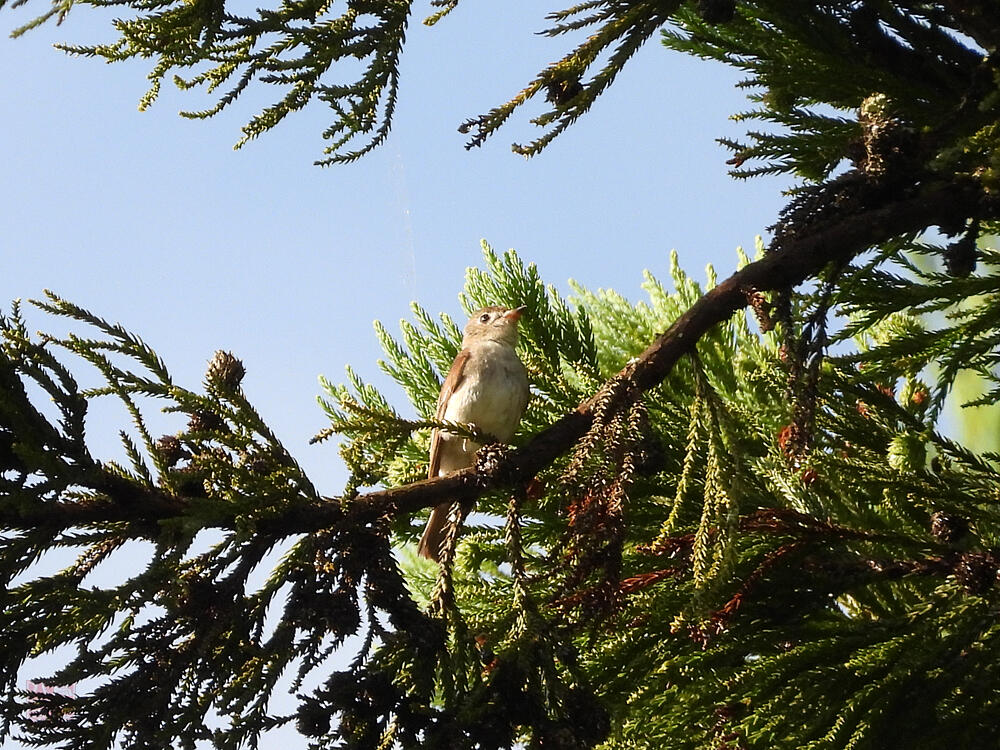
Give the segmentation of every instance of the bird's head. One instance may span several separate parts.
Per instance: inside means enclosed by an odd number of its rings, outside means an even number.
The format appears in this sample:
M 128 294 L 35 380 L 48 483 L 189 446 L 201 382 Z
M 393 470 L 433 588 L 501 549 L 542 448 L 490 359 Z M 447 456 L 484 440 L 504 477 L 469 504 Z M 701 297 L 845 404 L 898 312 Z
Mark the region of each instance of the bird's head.
M 464 330 L 463 347 L 474 341 L 494 341 L 508 344 L 512 347 L 516 345 L 518 332 L 517 325 L 519 319 L 527 306 L 512 308 L 497 306 L 489 306 L 479 310 L 472 315 Z

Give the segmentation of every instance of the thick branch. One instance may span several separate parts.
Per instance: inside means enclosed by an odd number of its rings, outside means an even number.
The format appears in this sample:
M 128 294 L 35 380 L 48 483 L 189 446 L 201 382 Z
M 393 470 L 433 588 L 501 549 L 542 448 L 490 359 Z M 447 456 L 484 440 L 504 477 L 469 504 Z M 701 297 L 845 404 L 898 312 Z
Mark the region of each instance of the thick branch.
M 830 264 L 842 264 L 869 249 L 901 235 L 915 234 L 931 226 L 961 226 L 969 217 L 992 218 L 1000 217 L 1000 200 L 984 195 L 975 184 L 956 185 L 950 182 L 928 186 L 913 195 L 865 209 L 838 212 L 814 226 L 780 233 L 763 259 L 750 264 L 705 294 L 612 380 L 634 394 L 648 391 L 661 383 L 684 355 L 693 352 L 698 341 L 713 327 L 748 305 L 752 292 L 788 289 L 814 276 Z M 315 505 L 296 505 L 279 515 L 258 521 L 258 532 L 284 535 L 328 529 L 340 524 L 363 525 L 385 515 L 407 514 L 447 501 L 473 501 L 489 490 L 522 485 L 571 447 L 592 425 L 596 394 L 507 456 L 487 475 L 470 468 L 445 476 L 361 495 L 345 504 L 336 498 Z M 25 513 L 7 513 L 0 519 L 7 528 L 39 524 L 77 525 L 81 523 L 115 521 L 156 521 L 184 513 L 186 503 L 148 490 L 150 503 L 136 501 L 134 486 L 122 497 L 118 487 L 103 488 L 113 502 L 95 502 L 84 507 L 71 503 L 52 503 Z M 235 525 L 235 517 L 217 520 L 223 528 Z
M 842 264 L 869 249 L 901 235 L 917 233 L 935 225 L 960 226 L 971 216 L 1000 215 L 1000 203 L 994 198 L 987 198 L 974 184 L 945 183 L 926 188 L 910 197 L 842 216 L 835 215 L 809 230 L 777 238 L 766 256 L 740 270 L 701 297 L 638 357 L 624 368 L 614 380 L 625 380 L 634 392 L 644 392 L 659 385 L 683 356 L 693 351 L 698 341 L 713 327 L 749 304 L 748 292 L 788 289 L 814 276 L 830 264 Z M 479 476 L 472 467 L 451 475 L 359 496 L 354 502 L 358 514 L 375 516 L 385 513 L 411 513 L 447 500 L 474 500 L 488 490 L 512 486 L 529 480 L 572 446 L 592 425 L 594 405 L 598 398 L 596 394 L 512 453 L 491 476 Z

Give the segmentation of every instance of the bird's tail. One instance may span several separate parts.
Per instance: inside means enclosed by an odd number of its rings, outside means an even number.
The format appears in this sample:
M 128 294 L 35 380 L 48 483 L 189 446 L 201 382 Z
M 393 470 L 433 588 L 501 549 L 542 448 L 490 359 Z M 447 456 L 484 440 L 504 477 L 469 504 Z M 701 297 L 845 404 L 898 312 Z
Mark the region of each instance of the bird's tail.
M 442 546 L 446 537 L 445 530 L 447 526 L 451 503 L 444 503 L 434 507 L 431 513 L 421 539 L 418 545 L 418 554 L 428 559 L 440 562 L 442 554 Z

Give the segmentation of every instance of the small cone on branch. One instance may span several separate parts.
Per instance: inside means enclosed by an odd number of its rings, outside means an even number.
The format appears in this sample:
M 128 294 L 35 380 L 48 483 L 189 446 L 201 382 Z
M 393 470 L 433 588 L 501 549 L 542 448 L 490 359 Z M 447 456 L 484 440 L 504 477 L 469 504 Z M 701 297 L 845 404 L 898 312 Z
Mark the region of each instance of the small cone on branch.
M 230 352 L 218 350 L 209 363 L 206 375 L 206 380 L 210 385 L 214 385 L 225 391 L 233 391 L 237 389 L 246 373 L 243 363 Z
M 227 428 L 225 421 L 215 413 L 204 411 L 199 411 L 190 415 L 187 427 L 187 431 L 191 433 L 218 431 L 225 431 Z
M 173 435 L 164 435 L 156 441 L 155 446 L 165 464 L 169 468 L 174 466 L 181 460 L 190 456 L 179 439 Z
M 959 542 L 968 535 L 969 531 L 968 521 L 960 517 L 941 511 L 935 511 L 931 517 L 931 534 L 939 541 L 946 544 L 953 544 Z

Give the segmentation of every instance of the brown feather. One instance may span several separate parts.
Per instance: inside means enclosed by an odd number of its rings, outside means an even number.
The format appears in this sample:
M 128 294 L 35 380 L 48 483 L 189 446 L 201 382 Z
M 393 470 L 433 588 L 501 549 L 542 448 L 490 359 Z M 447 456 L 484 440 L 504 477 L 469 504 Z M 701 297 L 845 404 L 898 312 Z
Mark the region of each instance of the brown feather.
M 443 503 L 433 508 L 424 532 L 418 546 L 418 553 L 422 556 L 435 561 L 439 560 L 444 528 L 447 522 L 451 503 Z M 455 358 L 442 386 L 437 403 L 435 420 L 440 421 L 444 419 L 449 399 L 463 379 L 465 366 L 470 356 L 470 350 L 462 349 Z M 439 428 L 433 428 L 431 436 L 428 473 L 429 478 L 437 477 L 440 471 L 442 440 Z
M 448 521 L 449 512 L 451 508 L 450 502 L 435 506 L 432 510 L 422 536 L 418 545 L 418 554 L 425 558 L 439 562 L 441 557 L 441 550 L 445 536 L 444 530 Z
M 464 378 L 464 367 L 470 356 L 470 350 L 462 349 L 456 357 L 442 386 L 437 403 L 435 421 L 443 420 L 450 397 Z M 434 478 L 438 476 L 440 468 L 440 458 L 441 438 L 439 429 L 433 428 L 431 438 L 428 473 L 428 478 Z

